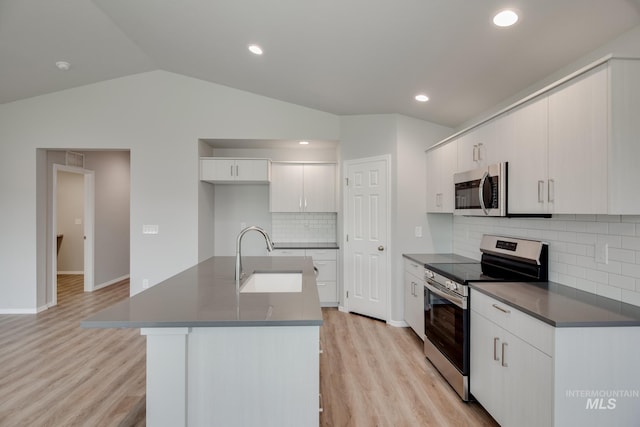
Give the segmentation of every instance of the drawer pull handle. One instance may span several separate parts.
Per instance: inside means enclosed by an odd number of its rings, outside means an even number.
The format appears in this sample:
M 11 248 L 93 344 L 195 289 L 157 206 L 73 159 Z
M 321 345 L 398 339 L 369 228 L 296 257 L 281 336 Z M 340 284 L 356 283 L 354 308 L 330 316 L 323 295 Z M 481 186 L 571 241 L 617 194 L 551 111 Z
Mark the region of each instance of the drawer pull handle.
M 508 343 L 504 342 L 506 343 L 502 343 L 502 360 L 501 365 L 504 367 L 508 367 L 508 363 L 506 362 L 505 355 L 506 351 L 505 349 L 508 345 Z
M 496 304 L 491 305 L 498 310 L 506 314 L 509 314 L 511 310 L 505 309 L 501 307 Z
M 494 353 L 493 357 L 494 361 L 498 361 L 500 360 L 497 354 L 497 345 L 500 340 L 498 337 L 494 337 L 493 342 L 494 340 L 494 344 L 493 353 Z
M 323 411 L 323 400 L 322 395 L 323 394 L 319 393 L 319 404 L 320 402 L 319 408 L 319 412 L 322 413 Z

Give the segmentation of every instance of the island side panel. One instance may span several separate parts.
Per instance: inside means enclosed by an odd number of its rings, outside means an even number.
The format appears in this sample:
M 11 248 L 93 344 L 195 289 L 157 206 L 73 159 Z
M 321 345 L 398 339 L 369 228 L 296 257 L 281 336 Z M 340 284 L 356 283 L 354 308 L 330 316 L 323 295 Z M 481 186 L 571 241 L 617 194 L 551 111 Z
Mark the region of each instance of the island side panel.
M 248 426 L 253 425 L 281 427 L 292 426 L 319 426 L 319 326 L 285 326 L 281 327 L 236 327 L 194 328 L 188 338 L 188 426 Z
M 147 367 L 146 424 L 150 427 L 183 427 L 187 425 L 187 338 L 190 328 L 143 328 L 140 333 L 147 336 Z

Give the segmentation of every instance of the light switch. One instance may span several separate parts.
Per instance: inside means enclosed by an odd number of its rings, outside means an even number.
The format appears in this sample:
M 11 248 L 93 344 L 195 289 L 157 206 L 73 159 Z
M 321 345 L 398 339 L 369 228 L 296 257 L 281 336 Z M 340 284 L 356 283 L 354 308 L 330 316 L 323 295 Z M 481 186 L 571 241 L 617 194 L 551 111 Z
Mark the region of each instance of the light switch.
M 158 234 L 159 232 L 159 226 L 157 225 L 143 225 L 143 228 L 142 233 L 145 234 Z
M 82 219 L 80 218 L 76 218 L 75 220 L 75 224 L 77 225 L 81 225 L 82 223 Z
M 415 237 L 422 237 L 422 227 L 420 226 L 416 226 L 414 231 Z

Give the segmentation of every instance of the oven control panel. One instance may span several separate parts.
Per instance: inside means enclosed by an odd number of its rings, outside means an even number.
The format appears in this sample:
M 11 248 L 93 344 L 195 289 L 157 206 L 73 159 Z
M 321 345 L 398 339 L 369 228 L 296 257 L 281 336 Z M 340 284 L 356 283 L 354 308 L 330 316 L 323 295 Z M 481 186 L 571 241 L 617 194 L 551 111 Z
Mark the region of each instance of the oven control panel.
M 461 296 L 468 296 L 468 290 L 466 286 L 459 283 L 453 280 L 447 278 L 426 268 L 425 267 L 424 273 L 424 277 L 426 281 L 441 288 L 445 289 Z

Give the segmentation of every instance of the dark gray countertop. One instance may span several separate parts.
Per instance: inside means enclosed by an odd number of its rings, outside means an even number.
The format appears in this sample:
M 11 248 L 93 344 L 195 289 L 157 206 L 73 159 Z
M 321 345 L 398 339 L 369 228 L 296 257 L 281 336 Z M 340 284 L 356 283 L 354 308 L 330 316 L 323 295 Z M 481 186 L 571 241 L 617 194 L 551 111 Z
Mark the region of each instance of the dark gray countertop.
M 339 245 L 335 242 L 275 242 L 274 245 L 274 249 L 339 249 Z
M 640 307 L 617 301 L 573 288 L 552 282 L 527 283 L 521 282 L 472 282 L 470 286 L 474 289 L 530 315 L 555 327 L 603 327 L 640 326 Z
M 213 257 L 162 282 L 124 301 L 118 303 L 82 321 L 81 326 L 87 328 L 133 328 L 180 327 L 267 326 L 289 326 L 322 325 L 322 316 L 312 260 L 308 257 L 242 257 L 243 271 L 249 274 L 255 270 L 266 271 L 303 271 L 302 293 L 261 293 L 237 294 L 234 277 L 235 257 Z
M 403 254 L 403 256 L 425 266 L 428 264 L 457 263 L 479 263 L 480 261 L 465 257 L 460 255 L 449 253 L 443 254 Z

